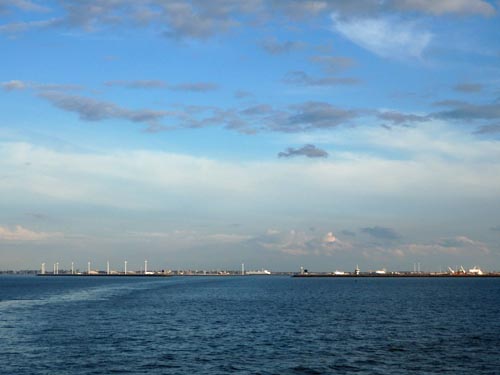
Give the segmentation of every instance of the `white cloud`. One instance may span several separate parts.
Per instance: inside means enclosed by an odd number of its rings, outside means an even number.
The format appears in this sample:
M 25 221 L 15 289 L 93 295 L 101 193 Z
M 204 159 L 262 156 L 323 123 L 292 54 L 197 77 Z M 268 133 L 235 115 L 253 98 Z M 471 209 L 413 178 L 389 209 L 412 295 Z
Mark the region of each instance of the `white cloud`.
M 20 225 L 16 225 L 14 229 L 9 229 L 8 227 L 0 226 L 0 240 L 9 241 L 40 241 L 49 239 L 63 237 L 62 233 L 58 232 L 38 232 L 27 229 Z
M 394 18 L 344 18 L 334 13 L 331 16 L 335 30 L 347 39 L 365 49 L 382 57 L 394 59 L 421 58 L 422 54 L 431 41 L 433 36 L 430 32 L 421 29 L 417 23 L 413 22 L 407 22 Z
M 336 137 L 340 140 L 351 139 L 350 144 L 337 143 L 332 149 L 349 147 L 351 152 L 337 153 L 332 160 L 323 160 L 312 163 L 307 160 L 238 162 L 214 160 L 165 152 L 136 150 L 127 152 L 113 151 L 98 153 L 63 152 L 24 143 L 0 143 L 0 166 L 2 182 L 0 192 L 14 201 L 27 201 L 38 199 L 133 208 L 164 209 L 189 205 L 191 210 L 216 207 L 234 212 L 244 211 L 247 206 L 268 207 L 286 211 L 293 207 L 302 214 L 315 211 L 311 207 L 327 212 L 325 202 L 351 211 L 350 201 L 371 202 L 375 199 L 382 205 L 402 199 L 406 205 L 454 200 L 456 207 L 464 207 L 469 199 L 498 199 L 500 192 L 500 167 L 496 161 L 500 156 L 500 145 L 496 142 L 480 140 L 470 135 L 460 136 L 430 123 L 420 129 L 399 129 L 395 132 L 382 132 L 371 129 L 357 131 L 356 136 Z M 376 156 L 379 149 L 384 153 L 400 154 L 402 158 Z M 305 191 L 309 199 L 302 199 Z
M 251 244 L 257 247 L 261 247 L 267 250 L 279 253 L 296 256 L 303 256 L 307 255 L 318 256 L 330 256 L 341 251 L 351 250 L 351 243 L 340 241 L 334 236 L 333 232 L 329 232 L 324 235 L 306 231 L 293 229 L 288 231 L 279 231 L 275 230 L 256 236 L 249 240 Z

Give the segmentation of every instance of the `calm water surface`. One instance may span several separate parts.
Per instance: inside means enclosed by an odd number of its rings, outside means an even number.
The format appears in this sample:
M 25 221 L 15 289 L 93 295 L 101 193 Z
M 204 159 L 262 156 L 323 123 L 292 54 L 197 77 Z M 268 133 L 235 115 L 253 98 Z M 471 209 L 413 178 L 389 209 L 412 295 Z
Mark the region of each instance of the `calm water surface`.
M 500 279 L 302 279 L 269 276 L 245 277 L 99 278 L 69 277 L 53 278 L 0 276 L 0 373 L 5 374 L 333 374 L 500 374 Z

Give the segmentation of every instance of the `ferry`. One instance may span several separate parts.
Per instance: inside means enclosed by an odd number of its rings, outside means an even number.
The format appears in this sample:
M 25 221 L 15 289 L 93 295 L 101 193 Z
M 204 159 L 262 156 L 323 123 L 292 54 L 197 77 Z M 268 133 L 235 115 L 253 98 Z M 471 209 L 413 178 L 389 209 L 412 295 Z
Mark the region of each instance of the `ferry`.
M 270 271 L 265 269 L 260 269 L 262 270 L 246 271 L 245 274 L 248 275 L 271 275 L 271 273 Z

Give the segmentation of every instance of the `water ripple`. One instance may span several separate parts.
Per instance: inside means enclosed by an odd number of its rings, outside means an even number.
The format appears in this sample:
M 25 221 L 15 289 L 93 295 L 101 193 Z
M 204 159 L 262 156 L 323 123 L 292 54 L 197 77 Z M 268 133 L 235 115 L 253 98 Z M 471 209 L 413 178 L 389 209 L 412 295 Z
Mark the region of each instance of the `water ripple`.
M 362 280 L 297 279 L 276 277 L 256 278 L 174 278 L 167 280 L 92 280 L 74 278 L 41 282 L 36 278 L 16 279 L 14 285 L 5 288 L 5 277 L 0 290 L 0 367 L 5 374 L 178 374 L 191 373 L 214 374 L 452 374 L 460 373 L 495 374 L 500 366 L 500 321 L 500 285 L 497 280 L 408 280 L 404 279 Z

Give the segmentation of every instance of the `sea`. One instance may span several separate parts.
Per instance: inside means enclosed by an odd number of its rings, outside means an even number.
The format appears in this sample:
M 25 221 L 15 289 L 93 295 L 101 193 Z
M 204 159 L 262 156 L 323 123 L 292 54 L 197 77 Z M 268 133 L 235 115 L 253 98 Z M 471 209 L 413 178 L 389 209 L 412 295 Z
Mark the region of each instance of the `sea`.
M 155 278 L 147 277 L 64 277 L 0 276 L 0 374 L 476 374 L 500 374 L 500 278 L 295 278 L 282 276 L 182 277 Z

